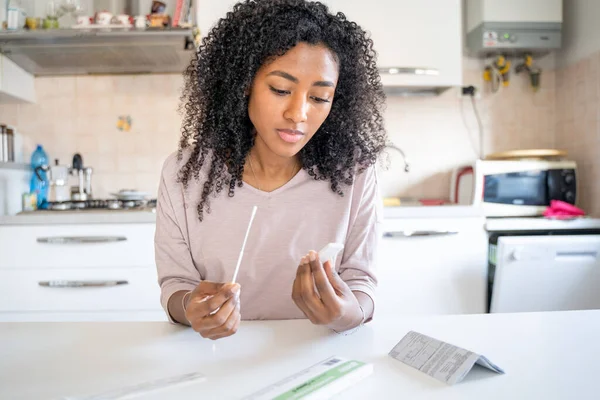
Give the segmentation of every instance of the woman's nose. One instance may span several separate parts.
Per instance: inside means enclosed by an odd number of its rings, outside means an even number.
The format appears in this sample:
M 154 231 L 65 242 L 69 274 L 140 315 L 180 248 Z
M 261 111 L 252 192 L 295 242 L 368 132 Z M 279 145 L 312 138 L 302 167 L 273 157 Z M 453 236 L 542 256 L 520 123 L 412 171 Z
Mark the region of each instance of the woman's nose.
M 307 121 L 307 116 L 308 108 L 309 104 L 303 96 L 295 96 L 289 103 L 287 108 L 284 113 L 284 117 L 292 121 L 297 124 L 303 122 Z

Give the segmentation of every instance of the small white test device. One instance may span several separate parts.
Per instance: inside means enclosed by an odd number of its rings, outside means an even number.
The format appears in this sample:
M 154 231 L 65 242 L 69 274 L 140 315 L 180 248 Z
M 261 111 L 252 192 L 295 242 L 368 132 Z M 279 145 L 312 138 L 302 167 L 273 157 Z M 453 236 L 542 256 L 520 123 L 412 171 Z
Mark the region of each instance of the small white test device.
M 328 261 L 332 261 L 344 247 L 344 245 L 339 243 L 329 243 L 323 248 L 318 252 L 319 258 L 322 264 Z

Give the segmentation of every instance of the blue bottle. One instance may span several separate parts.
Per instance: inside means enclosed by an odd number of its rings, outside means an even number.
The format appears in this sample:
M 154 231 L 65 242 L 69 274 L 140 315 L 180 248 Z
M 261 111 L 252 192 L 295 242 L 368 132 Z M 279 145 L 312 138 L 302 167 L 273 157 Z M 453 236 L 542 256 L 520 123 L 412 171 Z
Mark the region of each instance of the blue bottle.
M 49 180 L 47 171 L 48 165 L 48 157 L 41 145 L 38 145 L 36 149 L 32 154 L 31 161 L 33 172 L 30 183 L 30 192 L 35 192 L 37 197 L 37 206 L 39 209 L 44 208 L 48 198 Z

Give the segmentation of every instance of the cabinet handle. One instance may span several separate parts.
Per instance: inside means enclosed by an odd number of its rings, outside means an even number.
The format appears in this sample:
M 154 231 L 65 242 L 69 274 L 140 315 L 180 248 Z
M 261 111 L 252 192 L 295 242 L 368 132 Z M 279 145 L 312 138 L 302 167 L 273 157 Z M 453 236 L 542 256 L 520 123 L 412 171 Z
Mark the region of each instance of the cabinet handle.
M 84 281 L 68 280 L 54 280 L 52 281 L 41 281 L 37 283 L 41 286 L 47 287 L 64 288 L 91 287 L 105 287 L 110 286 L 123 285 L 128 284 L 128 280 L 88 280 Z
M 387 238 L 402 238 L 421 237 L 442 236 L 446 236 L 458 234 L 458 232 L 454 231 L 447 231 L 433 230 L 431 231 L 395 231 L 385 232 L 383 236 Z
M 422 75 L 439 76 L 439 70 L 435 68 L 421 67 L 388 67 L 386 68 L 380 68 L 378 69 L 381 74 L 394 75 L 398 74 L 417 75 Z
M 115 242 L 126 241 L 128 238 L 121 236 L 68 236 L 60 237 L 41 237 L 37 238 L 37 243 L 58 244 L 83 244 L 106 243 L 110 243 Z

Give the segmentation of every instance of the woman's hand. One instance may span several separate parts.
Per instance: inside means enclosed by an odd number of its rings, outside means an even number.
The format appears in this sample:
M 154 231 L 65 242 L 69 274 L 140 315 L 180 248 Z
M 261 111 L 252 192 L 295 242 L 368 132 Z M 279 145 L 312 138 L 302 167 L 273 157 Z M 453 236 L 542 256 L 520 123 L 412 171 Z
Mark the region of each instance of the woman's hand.
M 184 297 L 183 301 L 185 312 L 185 316 L 194 330 L 199 333 L 202 337 L 214 340 L 226 337 L 235 334 L 239 326 L 240 320 L 240 307 L 239 298 L 240 288 L 239 284 L 202 281 L 195 289 Z
M 297 270 L 297 274 L 293 286 L 292 297 L 295 303 L 313 324 L 325 325 L 337 331 L 344 331 L 358 326 L 362 321 L 364 316 L 357 298 L 347 285 L 333 269 L 329 261 L 322 265 L 316 252 L 312 250 L 307 256 L 303 257 Z

